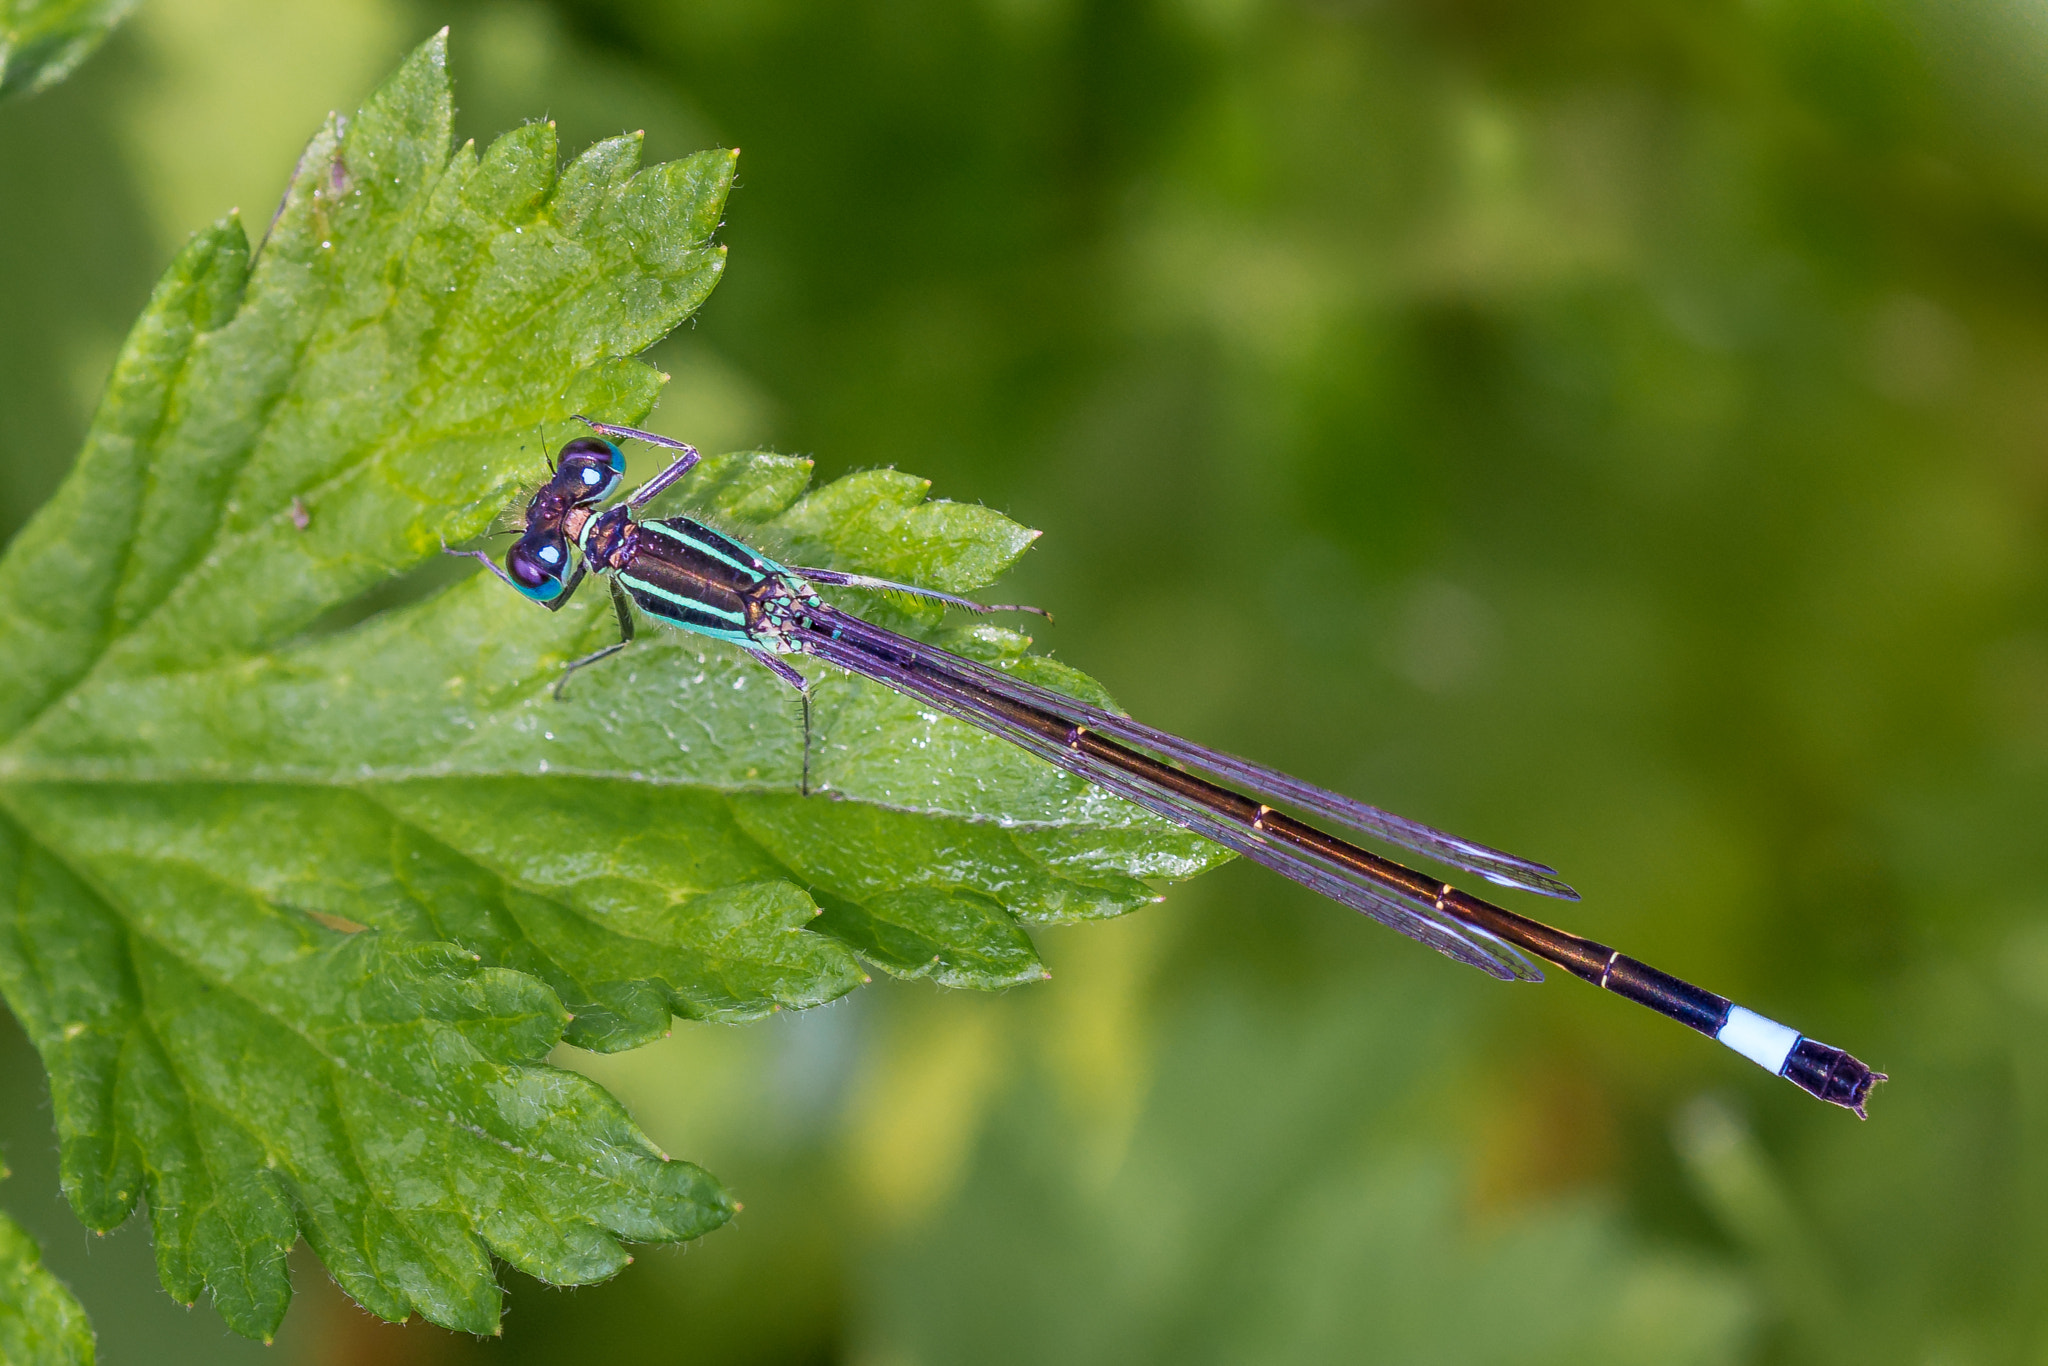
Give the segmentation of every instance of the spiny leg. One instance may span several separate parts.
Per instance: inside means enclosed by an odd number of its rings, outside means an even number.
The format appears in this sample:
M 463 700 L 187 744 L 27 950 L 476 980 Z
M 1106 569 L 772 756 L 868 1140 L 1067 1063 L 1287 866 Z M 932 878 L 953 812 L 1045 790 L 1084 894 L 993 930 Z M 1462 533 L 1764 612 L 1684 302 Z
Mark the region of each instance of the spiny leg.
M 616 579 L 606 578 L 617 617 L 621 638 L 618 642 L 573 661 L 566 666 L 553 688 L 552 695 L 556 701 L 564 701 L 564 688 L 574 672 L 607 658 L 623 650 L 635 640 L 635 627 L 626 596 Z
M 1007 604 L 985 604 L 954 595 L 868 576 L 821 569 L 796 567 L 789 571 L 806 580 L 818 584 L 897 593 L 940 602 L 960 609 L 977 613 L 1018 612 L 1037 614 L 1049 621 L 1053 619 L 1048 611 L 1034 606 Z
M 576 419 L 604 435 L 637 440 L 682 452 L 673 463 L 634 491 L 625 501 L 626 507 L 637 508 L 643 506 L 686 474 L 702 458 L 697 450 L 686 443 L 638 429 L 599 422 L 579 414 Z
M 582 414 L 575 414 L 575 420 L 580 421 L 594 430 L 606 435 L 636 440 L 673 449 L 686 450 L 694 449 L 686 443 L 655 433 L 626 426 L 601 422 Z
M 811 737 L 812 733 L 810 683 L 802 673 L 778 657 L 750 649 L 747 654 L 796 689 L 799 693 L 804 737 L 800 794 L 807 797 L 810 793 L 809 782 Z

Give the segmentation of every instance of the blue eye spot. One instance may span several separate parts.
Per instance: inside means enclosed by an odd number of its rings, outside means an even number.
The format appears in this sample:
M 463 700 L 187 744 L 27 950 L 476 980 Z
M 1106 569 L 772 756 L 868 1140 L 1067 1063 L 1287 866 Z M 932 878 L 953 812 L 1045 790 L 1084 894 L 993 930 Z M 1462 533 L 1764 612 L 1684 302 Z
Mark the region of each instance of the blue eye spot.
M 550 564 L 559 563 L 562 557 L 561 550 L 551 545 L 547 545 L 539 548 L 536 553 L 537 557 Z
M 585 468 L 582 472 L 583 482 L 587 485 L 593 485 L 601 482 L 603 477 L 598 470 L 591 468 Z
M 513 587 L 524 596 L 539 602 L 548 602 L 560 596 L 566 587 L 560 578 L 548 578 L 532 586 L 513 580 Z

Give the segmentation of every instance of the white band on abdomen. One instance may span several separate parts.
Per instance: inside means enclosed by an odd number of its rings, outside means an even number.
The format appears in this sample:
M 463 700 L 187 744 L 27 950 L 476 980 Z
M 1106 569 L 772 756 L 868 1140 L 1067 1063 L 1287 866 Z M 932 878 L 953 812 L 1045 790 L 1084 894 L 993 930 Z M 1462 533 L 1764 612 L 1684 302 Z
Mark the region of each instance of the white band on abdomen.
M 1775 1074 L 1781 1072 L 1791 1052 L 1801 1038 L 1799 1032 L 1737 1005 L 1731 1005 L 1727 1019 L 1716 1035 L 1717 1040 Z

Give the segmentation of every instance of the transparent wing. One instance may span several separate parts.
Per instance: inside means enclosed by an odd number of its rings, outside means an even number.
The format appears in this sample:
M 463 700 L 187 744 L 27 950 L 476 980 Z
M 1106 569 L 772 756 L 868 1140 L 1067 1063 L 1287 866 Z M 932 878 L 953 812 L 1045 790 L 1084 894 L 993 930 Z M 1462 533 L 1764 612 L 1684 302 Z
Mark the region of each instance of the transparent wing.
M 805 636 L 805 649 L 817 657 L 927 702 L 940 711 L 991 732 L 1051 764 L 1097 784 L 1465 964 L 1503 980 L 1542 981 L 1542 972 L 1523 954 L 1489 934 L 1442 912 L 1430 901 L 1388 888 L 1342 863 L 1282 842 L 1255 828 L 1216 814 L 1185 796 L 1100 757 L 1073 749 L 1026 725 L 989 700 L 984 676 L 1003 676 L 945 652 L 828 609 L 817 633 Z M 997 697 L 1042 712 L 1054 725 L 1094 725 L 1092 721 L 1068 717 L 1006 690 Z
M 1003 672 L 836 612 L 836 621 L 851 622 L 890 641 L 890 649 L 923 667 L 946 671 L 1009 700 L 1032 706 L 1109 738 L 1144 750 L 1244 791 L 1269 805 L 1294 809 L 1475 874 L 1495 884 L 1575 902 L 1579 895 L 1549 866 L 1484 846 L 1302 781 L 1273 769 L 1204 747 L 1161 730 L 1015 678 Z

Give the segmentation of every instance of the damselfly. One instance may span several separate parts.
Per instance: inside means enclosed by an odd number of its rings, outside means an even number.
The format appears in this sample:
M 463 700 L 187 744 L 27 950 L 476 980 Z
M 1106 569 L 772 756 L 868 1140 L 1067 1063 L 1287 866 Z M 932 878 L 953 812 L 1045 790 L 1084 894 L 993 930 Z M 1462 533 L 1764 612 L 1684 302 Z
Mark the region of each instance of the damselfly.
M 816 586 L 886 590 L 977 612 L 1009 610 L 930 590 L 832 570 L 787 567 L 690 517 L 640 520 L 635 513 L 689 471 L 700 459 L 693 447 L 655 434 L 581 418 L 600 436 L 574 439 L 561 448 L 553 475 L 529 500 L 519 536 L 500 567 L 482 550 L 449 551 L 475 557 L 522 595 L 558 610 L 592 571 L 608 580 L 621 640 L 569 664 L 555 688 L 558 697 L 570 674 L 622 650 L 635 636 L 630 603 L 671 626 L 731 643 L 792 686 L 809 706 L 808 681 L 784 657 L 803 654 L 873 680 L 1007 741 L 1502 981 L 1541 981 L 1537 958 L 1710 1036 L 1810 1093 L 1862 1115 L 1871 1086 L 1885 1078 L 1846 1053 L 1593 941 L 1543 925 L 1359 847 L 1288 813 L 1293 811 L 1403 848 L 1506 887 L 1575 902 L 1579 897 L 1549 867 L 1476 844 L 1180 738 L 867 622 L 822 600 Z M 624 477 L 620 447 L 604 437 L 638 439 L 680 452 L 672 464 L 616 505 L 600 510 Z

